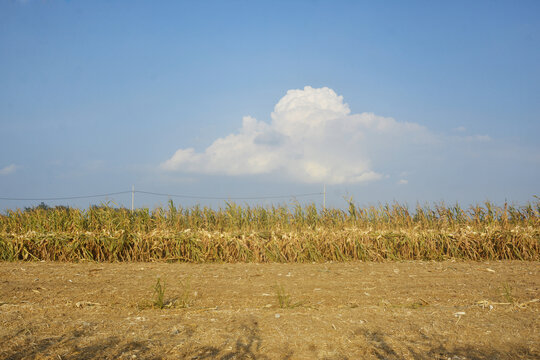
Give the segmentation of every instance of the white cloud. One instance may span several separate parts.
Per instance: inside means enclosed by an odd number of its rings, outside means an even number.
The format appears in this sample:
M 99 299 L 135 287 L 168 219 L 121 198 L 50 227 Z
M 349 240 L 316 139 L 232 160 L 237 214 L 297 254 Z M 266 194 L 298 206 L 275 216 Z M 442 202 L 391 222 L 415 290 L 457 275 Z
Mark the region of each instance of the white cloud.
M 8 175 L 13 173 L 17 170 L 18 166 L 14 164 L 9 164 L 11 165 L 6 166 L 1 169 L 0 170 L 0 175 Z
M 408 171 L 402 171 L 399 173 L 399 177 L 402 178 L 409 176 L 412 173 Z
M 468 142 L 486 142 L 491 141 L 491 137 L 488 135 L 474 135 L 472 136 L 466 136 L 462 138 L 461 139 Z
M 408 184 L 408 180 L 404 179 L 400 179 L 397 183 L 399 185 L 404 185 Z
M 216 140 L 201 153 L 192 148 L 180 148 L 172 157 L 161 164 L 163 170 L 191 173 L 238 175 L 276 174 L 298 182 L 335 184 L 346 183 L 357 183 L 382 179 L 384 176 L 371 161 L 385 156 L 400 157 L 399 149 L 389 154 L 390 149 L 416 144 L 424 144 L 438 141 L 436 136 L 431 133 L 424 127 L 415 123 L 399 122 L 391 118 L 378 116 L 372 113 L 351 114 L 349 107 L 331 88 L 314 88 L 307 86 L 303 89 L 291 90 L 276 104 L 269 123 L 259 121 L 249 116 L 244 117 L 239 131 Z

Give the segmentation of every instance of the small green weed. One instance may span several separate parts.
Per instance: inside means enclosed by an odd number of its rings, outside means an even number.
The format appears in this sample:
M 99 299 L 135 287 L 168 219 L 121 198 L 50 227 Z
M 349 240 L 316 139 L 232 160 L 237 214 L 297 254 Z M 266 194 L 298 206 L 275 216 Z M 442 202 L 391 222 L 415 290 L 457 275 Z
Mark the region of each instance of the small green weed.
M 502 291 L 502 295 L 505 301 L 511 304 L 515 303 L 516 299 L 515 298 L 512 294 L 513 289 L 510 284 L 506 283 L 503 283 L 501 291 Z
M 191 297 L 191 282 L 189 278 L 184 282 L 181 282 L 181 289 L 182 287 L 181 293 L 179 298 L 174 301 L 175 305 L 181 308 L 187 308 L 191 306 L 193 302 L 193 300 Z
M 158 276 L 156 284 L 154 285 L 153 306 L 156 308 L 162 309 L 166 306 L 164 294 L 165 294 L 165 283 L 161 284 L 161 280 Z
M 303 305 L 303 302 L 293 302 L 291 298 L 290 294 L 286 293 L 285 289 L 284 289 L 283 285 L 277 285 L 276 288 L 276 295 L 279 307 L 282 308 L 293 308 L 298 307 Z
M 191 282 L 189 278 L 184 282 L 180 282 L 181 289 L 179 297 L 166 299 L 165 296 L 165 289 L 166 291 L 165 281 L 163 281 L 158 277 L 155 284 L 152 286 L 153 292 L 151 300 L 146 300 L 138 303 L 137 306 L 139 310 L 151 308 L 163 309 L 168 308 L 187 308 L 191 306 L 193 302 L 192 295 L 197 296 L 196 292 L 192 293 L 191 288 Z

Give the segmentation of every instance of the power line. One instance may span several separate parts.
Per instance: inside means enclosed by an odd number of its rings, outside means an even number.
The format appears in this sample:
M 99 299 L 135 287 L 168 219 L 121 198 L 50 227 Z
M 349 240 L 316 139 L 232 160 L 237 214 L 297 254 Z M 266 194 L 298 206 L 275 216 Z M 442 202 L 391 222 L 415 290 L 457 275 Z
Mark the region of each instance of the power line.
M 104 197 L 124 194 L 131 193 L 131 191 L 121 191 L 123 192 L 118 192 L 102 194 L 91 195 L 79 196 L 61 197 L 49 198 L 16 198 L 0 197 L 0 200 L 5 200 L 26 201 L 44 201 L 63 200 L 67 200 L 80 199 L 89 198 Z
M 324 194 L 319 192 L 317 193 L 293 194 L 289 195 L 261 196 L 253 197 L 217 197 L 201 196 L 185 195 L 173 194 L 159 193 L 143 191 L 135 190 L 134 193 L 139 193 L 160 196 L 175 197 L 195 199 L 214 200 L 246 200 L 269 199 L 286 198 L 303 197 L 320 195 Z
M 125 191 L 101 194 L 80 196 L 58 197 L 27 198 L 22 198 L 0 197 L 0 200 L 15 201 L 45 201 L 66 200 L 70 200 L 90 198 L 95 198 L 126 194 L 133 193 L 137 193 L 158 196 L 172 197 L 207 200 L 259 200 L 268 199 L 291 198 L 314 196 L 323 195 L 321 192 L 313 193 L 283 195 L 265 196 L 241 197 L 218 197 L 202 196 L 179 194 L 172 194 L 152 192 L 137 190 L 133 191 Z

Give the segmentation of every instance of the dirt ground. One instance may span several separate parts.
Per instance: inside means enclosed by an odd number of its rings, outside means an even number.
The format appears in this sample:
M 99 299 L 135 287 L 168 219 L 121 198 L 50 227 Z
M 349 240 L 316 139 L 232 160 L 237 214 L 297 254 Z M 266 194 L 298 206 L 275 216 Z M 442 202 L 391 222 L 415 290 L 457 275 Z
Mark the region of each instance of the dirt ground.
M 0 359 L 451 359 L 540 359 L 540 262 L 416 262 L 295 264 L 72 263 L 0 263 Z M 154 289 L 158 278 L 165 284 L 163 309 L 153 307 Z

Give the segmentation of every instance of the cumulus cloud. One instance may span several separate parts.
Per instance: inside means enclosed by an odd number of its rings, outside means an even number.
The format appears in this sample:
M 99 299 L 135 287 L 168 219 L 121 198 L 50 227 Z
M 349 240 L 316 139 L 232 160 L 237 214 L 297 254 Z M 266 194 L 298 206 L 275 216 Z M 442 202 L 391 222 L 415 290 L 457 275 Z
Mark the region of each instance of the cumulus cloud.
M 18 168 L 17 165 L 13 164 L 8 165 L 0 169 L 0 175 L 8 175 L 14 173 L 17 169 Z
M 331 89 L 307 87 L 290 91 L 276 104 L 269 123 L 247 116 L 243 118 L 241 127 L 238 132 L 217 139 L 201 153 L 192 148 L 181 148 L 175 152 L 173 156 L 160 165 L 163 170 L 190 173 L 237 175 L 275 174 L 297 182 L 337 184 L 368 182 L 386 177 L 372 160 L 381 161 L 381 154 L 386 153 L 386 157 L 400 157 L 399 149 L 404 146 L 432 143 L 438 141 L 437 137 L 420 124 L 396 121 L 392 118 L 379 116 L 372 113 L 352 114 L 347 103 Z

